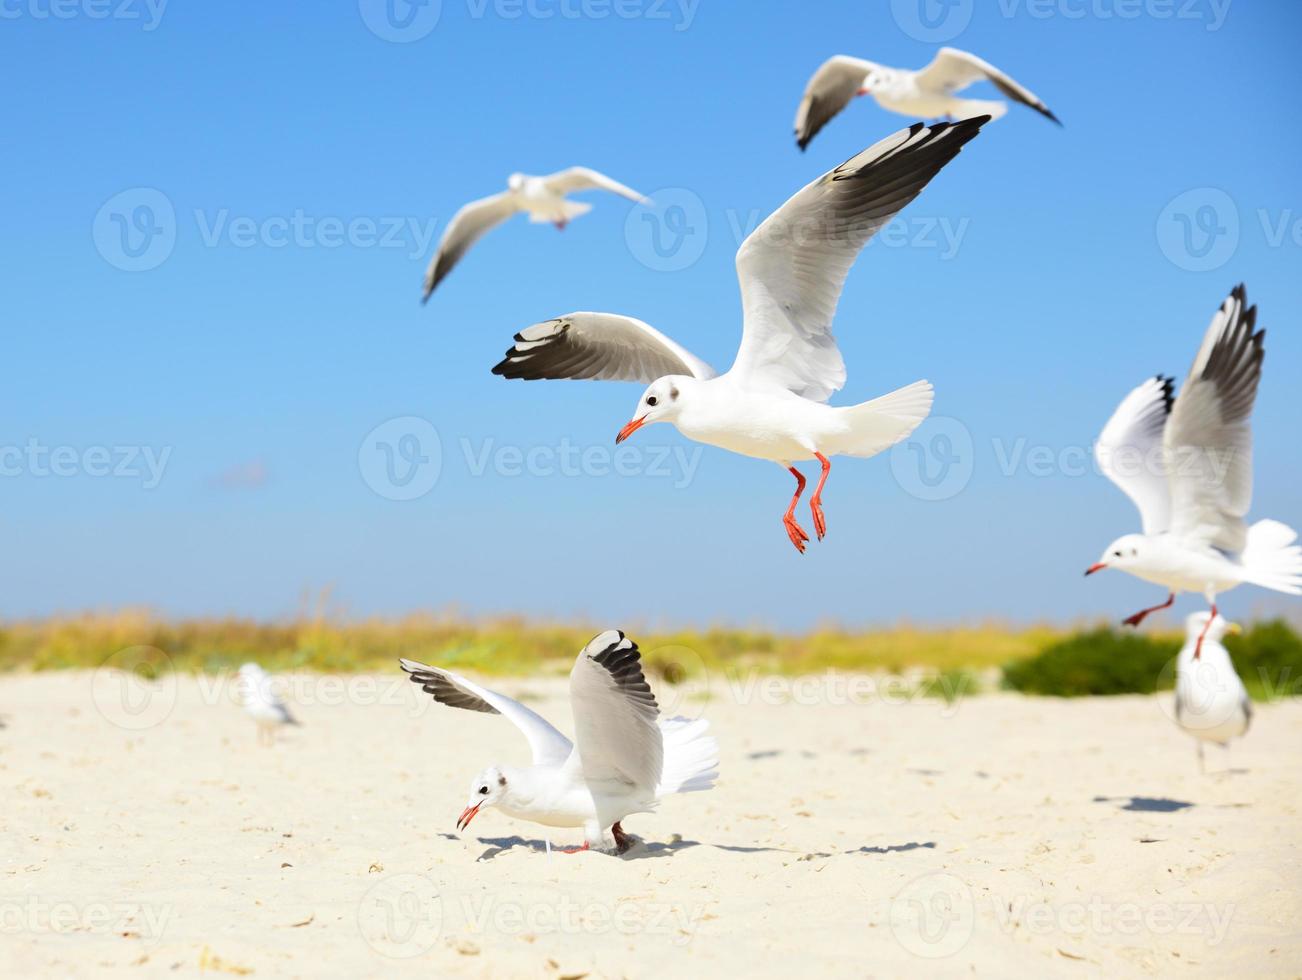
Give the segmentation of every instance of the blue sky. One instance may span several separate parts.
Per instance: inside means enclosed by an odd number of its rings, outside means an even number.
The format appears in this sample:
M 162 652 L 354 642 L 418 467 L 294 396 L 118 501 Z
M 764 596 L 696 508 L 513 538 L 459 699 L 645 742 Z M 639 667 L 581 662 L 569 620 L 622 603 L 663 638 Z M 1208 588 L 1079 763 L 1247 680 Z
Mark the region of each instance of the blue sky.
M 1210 316 L 1233 283 L 1244 280 L 1268 332 L 1266 374 L 1257 407 L 1256 516 L 1302 525 L 1302 468 L 1292 387 L 1302 363 L 1302 136 L 1296 123 L 1298 5 L 1194 0 L 1035 0 L 782 3 L 656 0 L 444 0 L 418 8 L 375 0 L 315 6 L 83 0 L 4 0 L 0 42 L 11 90 L 0 112 L 4 133 L 0 427 L 0 616 L 145 605 L 172 614 L 288 615 L 308 592 L 330 587 L 334 606 L 353 615 L 442 609 L 635 623 L 740 623 L 778 627 L 1122 616 L 1161 598 L 1159 589 L 1121 575 L 1080 577 L 1106 543 L 1139 524 L 1128 501 L 1087 465 L 1086 451 L 1119 398 L 1149 373 L 1185 371 Z M 775 466 L 692 444 L 664 425 L 639 432 L 622 458 L 611 443 L 641 390 L 636 384 L 508 383 L 488 373 L 518 328 L 575 309 L 613 310 L 647 319 L 722 369 L 732 361 L 741 323 L 733 257 L 742 234 L 807 181 L 911 121 L 858 101 L 799 153 L 789 128 L 805 80 L 825 57 L 844 52 L 903 67 L 923 65 L 941 42 L 974 50 L 1035 90 L 1066 123 L 1062 130 L 1018 106 L 969 146 L 853 268 L 836 321 L 850 376 L 838 403 L 856 403 L 923 376 L 937 385 L 936 422 L 892 456 L 837 462 L 825 495 L 830 537 L 798 557 L 779 524 L 793 481 Z M 460 203 L 499 190 L 510 171 L 543 173 L 577 163 L 599 168 L 658 200 L 652 215 L 608 195 L 563 233 L 517 219 L 480 243 L 424 308 L 417 301 L 432 242 Z M 1294 610 L 1296 601 L 1244 589 L 1225 598 L 1234 616 Z

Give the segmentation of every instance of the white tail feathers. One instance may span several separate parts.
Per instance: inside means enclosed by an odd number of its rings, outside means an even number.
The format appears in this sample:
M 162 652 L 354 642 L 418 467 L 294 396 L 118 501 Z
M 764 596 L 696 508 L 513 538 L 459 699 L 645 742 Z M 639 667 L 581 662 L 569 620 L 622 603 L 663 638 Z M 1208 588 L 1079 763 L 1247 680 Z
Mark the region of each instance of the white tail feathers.
M 587 202 L 567 200 L 562 203 L 562 212 L 564 220 L 568 222 L 587 213 L 592 210 L 593 205 Z M 553 218 L 530 213 L 529 219 L 531 223 L 546 223 L 553 222 Z
M 1241 556 L 1245 580 L 1264 587 L 1294 595 L 1302 595 L 1302 548 L 1296 544 L 1297 532 L 1280 522 L 1272 520 L 1260 520 L 1248 529 L 1246 546 Z
M 662 775 L 656 796 L 707 790 L 711 788 L 718 776 L 718 746 L 716 740 L 707 733 L 709 722 L 702 719 L 694 720 L 676 717 L 660 720 L 659 725 L 662 734 L 664 750 Z
M 908 437 L 929 415 L 934 398 L 934 389 L 928 381 L 921 380 L 870 401 L 840 409 L 848 430 L 832 441 L 831 449 L 838 454 L 867 457 L 875 455 Z

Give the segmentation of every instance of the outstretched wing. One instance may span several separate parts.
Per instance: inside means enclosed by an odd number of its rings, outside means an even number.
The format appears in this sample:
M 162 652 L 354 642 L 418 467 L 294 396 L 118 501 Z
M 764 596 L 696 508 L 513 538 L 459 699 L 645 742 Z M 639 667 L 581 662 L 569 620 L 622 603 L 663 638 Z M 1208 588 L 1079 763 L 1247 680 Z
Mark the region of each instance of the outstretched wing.
M 438 702 L 452 707 L 481 712 L 501 714 L 513 723 L 525 736 L 532 750 L 534 764 L 561 764 L 569 757 L 572 747 L 571 742 L 538 714 L 511 698 L 476 684 L 453 672 L 406 659 L 400 659 L 401 668 L 418 684 Z
M 1129 497 L 1140 511 L 1144 534 L 1158 534 L 1170 528 L 1170 493 L 1163 455 L 1163 434 L 1173 402 L 1173 379 L 1159 375 L 1146 381 L 1126 396 L 1103 429 L 1095 446 L 1095 457 L 1102 472 Z
M 636 788 L 650 798 L 654 796 L 663 770 L 663 736 L 657 723 L 659 707 L 643 674 L 637 645 L 619 630 L 607 630 L 596 637 L 581 651 L 571 672 L 571 695 L 574 711 L 577 753 L 587 783 L 615 782 Z
M 716 373 L 710 366 L 652 327 L 638 319 L 607 313 L 576 312 L 531 326 L 516 335 L 514 345 L 491 371 L 508 379 L 588 379 L 650 382 L 667 375 L 688 375 L 703 379 L 714 377 Z
M 739 248 L 736 261 L 743 301 L 744 332 L 733 371 L 789 390 L 803 397 L 823 401 L 844 386 L 845 366 L 831 331 L 834 315 L 850 266 L 873 235 L 921 192 L 930 181 L 990 119 L 982 116 L 955 123 L 916 124 L 875 144 L 799 191 L 758 227 Z
M 636 191 L 595 170 L 585 167 L 572 167 L 542 178 L 547 188 L 559 194 L 566 194 L 578 191 L 597 189 L 609 191 L 641 204 L 651 204 L 650 200 Z
M 821 65 L 806 85 L 796 116 L 794 125 L 797 144 L 803 151 L 818 132 L 855 97 L 869 71 L 876 67 L 873 62 L 838 54 Z
M 992 65 L 972 53 L 944 46 L 930 63 L 916 74 L 916 80 L 920 88 L 948 93 L 956 92 L 978 81 L 990 81 L 1007 97 L 1031 108 L 1061 126 L 1060 121 L 1035 94 Z
M 508 191 L 469 203 L 461 208 L 452 219 L 441 238 L 438 250 L 428 267 L 424 287 L 423 301 L 428 301 L 431 294 L 471 247 L 486 233 L 512 216 L 519 209 L 514 194 Z
M 1171 530 L 1229 552 L 1240 552 L 1246 544 L 1247 528 L 1244 519 L 1250 507 L 1252 492 L 1252 445 L 1250 419 L 1264 361 L 1264 330 L 1255 332 L 1256 306 L 1248 307 L 1242 283 L 1231 292 L 1211 321 L 1187 380 L 1171 412 L 1164 438 L 1172 504 Z

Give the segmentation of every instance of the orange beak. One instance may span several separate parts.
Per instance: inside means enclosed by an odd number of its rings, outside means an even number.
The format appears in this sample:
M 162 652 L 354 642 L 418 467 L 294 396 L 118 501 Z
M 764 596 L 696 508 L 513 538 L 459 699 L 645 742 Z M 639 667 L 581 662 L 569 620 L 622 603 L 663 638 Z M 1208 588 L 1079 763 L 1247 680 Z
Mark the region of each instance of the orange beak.
M 1104 563 L 1096 563 L 1087 569 L 1084 574 L 1087 576 L 1104 569 L 1108 566 Z
M 465 808 L 458 819 L 457 826 L 458 831 L 464 831 L 474 817 L 478 812 L 480 808 L 480 803 L 474 806 Z
M 632 420 L 623 427 L 618 434 L 615 441 L 617 445 L 621 443 L 625 440 L 634 432 L 643 426 L 646 420 L 646 415 Z

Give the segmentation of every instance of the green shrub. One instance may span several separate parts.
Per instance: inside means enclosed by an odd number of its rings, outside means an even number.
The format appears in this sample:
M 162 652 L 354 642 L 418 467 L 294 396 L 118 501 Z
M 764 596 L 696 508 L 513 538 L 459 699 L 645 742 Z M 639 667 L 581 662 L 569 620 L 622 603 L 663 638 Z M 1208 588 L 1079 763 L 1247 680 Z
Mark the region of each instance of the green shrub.
M 1227 637 L 1226 644 L 1240 676 L 1251 695 L 1258 700 L 1269 700 L 1302 694 L 1302 639 L 1282 618 L 1253 624 L 1243 635 Z
M 1182 644 L 1175 638 L 1120 631 L 1110 627 L 1077 634 L 1052 642 L 1036 655 L 1008 664 L 1004 669 L 1004 681 L 1007 686 L 1022 692 L 1066 697 L 1154 692 L 1165 681 L 1168 687 L 1174 676 L 1169 666 Z

